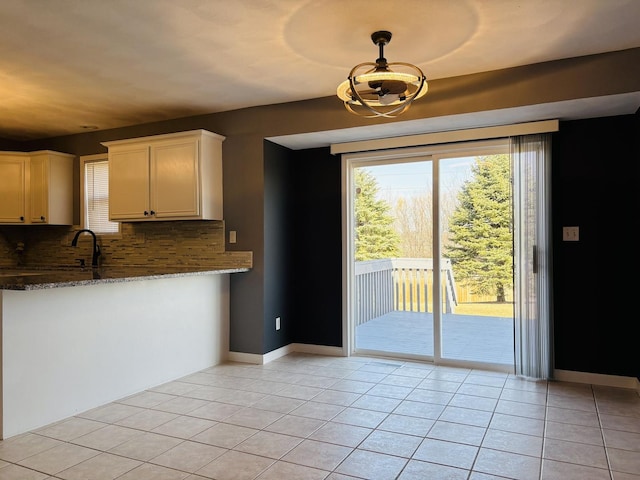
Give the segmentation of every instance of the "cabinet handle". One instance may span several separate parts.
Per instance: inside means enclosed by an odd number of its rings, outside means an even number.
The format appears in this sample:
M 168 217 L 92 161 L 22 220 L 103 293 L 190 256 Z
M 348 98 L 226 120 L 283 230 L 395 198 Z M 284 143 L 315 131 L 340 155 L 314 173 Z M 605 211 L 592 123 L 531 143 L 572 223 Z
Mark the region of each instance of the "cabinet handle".
M 144 212 L 144 216 L 149 216 L 149 212 L 145 210 Z
M 156 212 L 153 210 L 151 210 L 150 214 L 153 215 L 155 215 Z
M 43 216 L 41 216 L 40 219 L 41 221 L 45 221 L 45 217 Z
M 19 219 L 21 220 L 19 221 L 24 221 L 24 217 L 22 216 L 21 215 Z

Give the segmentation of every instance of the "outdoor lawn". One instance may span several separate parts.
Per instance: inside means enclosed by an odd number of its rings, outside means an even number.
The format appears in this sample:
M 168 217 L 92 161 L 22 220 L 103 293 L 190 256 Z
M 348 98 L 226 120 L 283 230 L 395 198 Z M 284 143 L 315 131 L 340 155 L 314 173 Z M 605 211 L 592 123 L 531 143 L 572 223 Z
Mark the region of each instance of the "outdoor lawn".
M 500 302 L 502 303 L 494 302 L 471 302 L 469 303 L 458 303 L 454 310 L 455 314 L 500 317 L 513 317 L 513 303 L 509 302 Z

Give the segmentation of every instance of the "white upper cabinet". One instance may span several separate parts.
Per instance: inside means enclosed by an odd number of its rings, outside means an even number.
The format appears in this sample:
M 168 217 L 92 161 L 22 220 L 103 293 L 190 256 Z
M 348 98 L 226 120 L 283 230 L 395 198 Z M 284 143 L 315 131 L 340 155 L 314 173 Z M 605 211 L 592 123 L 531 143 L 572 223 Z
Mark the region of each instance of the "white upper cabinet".
M 0 152 L 0 209 L 0 224 L 36 224 L 73 225 L 73 155 L 49 151 L 26 152 Z
M 109 189 L 110 221 L 191 220 L 223 220 L 222 191 L 222 143 L 225 137 L 203 130 L 185 132 L 108 142 L 102 144 L 108 147 L 109 167 Z
M 25 223 L 25 181 L 26 175 L 25 168 L 28 167 L 28 162 L 25 162 L 25 157 L 18 154 L 14 154 L 2 152 L 0 155 L 0 197 L 3 199 L 0 202 L 0 222 L 4 224 L 9 223 Z
M 125 145 L 109 147 L 109 216 L 110 220 L 136 219 L 142 217 L 150 216 L 149 179 L 149 162 L 150 154 L 148 145 Z

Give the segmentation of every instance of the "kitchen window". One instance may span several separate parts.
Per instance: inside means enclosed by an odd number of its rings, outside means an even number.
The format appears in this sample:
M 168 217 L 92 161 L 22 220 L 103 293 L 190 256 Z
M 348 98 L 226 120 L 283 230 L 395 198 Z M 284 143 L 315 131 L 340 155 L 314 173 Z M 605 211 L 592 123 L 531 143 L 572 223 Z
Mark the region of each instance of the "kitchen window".
M 87 228 L 98 234 L 120 234 L 120 223 L 109 221 L 109 177 L 108 158 L 106 154 L 80 156 L 81 184 L 81 208 L 82 216 L 81 223 L 83 228 Z

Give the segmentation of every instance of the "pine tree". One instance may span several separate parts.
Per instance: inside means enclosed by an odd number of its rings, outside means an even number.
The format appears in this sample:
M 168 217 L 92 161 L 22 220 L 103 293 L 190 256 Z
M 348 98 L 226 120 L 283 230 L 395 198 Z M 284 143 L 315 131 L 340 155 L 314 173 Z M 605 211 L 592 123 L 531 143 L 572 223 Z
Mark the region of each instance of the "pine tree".
M 356 189 L 355 206 L 355 215 L 356 227 L 355 244 L 356 250 L 354 258 L 358 261 L 397 257 L 399 253 L 399 238 L 393 227 L 393 218 L 390 214 L 390 206 L 386 201 L 375 198 L 379 190 L 375 176 L 363 169 L 354 169 L 354 176 Z
M 458 197 L 459 204 L 452 216 L 449 224 L 450 242 L 445 248 L 445 256 L 451 259 L 457 281 L 469 283 L 477 294 L 495 294 L 498 302 L 505 302 L 505 289 L 511 288 L 513 281 L 513 251 L 511 214 L 510 163 L 508 154 L 477 157 L 472 169 L 472 178 L 465 182 Z

